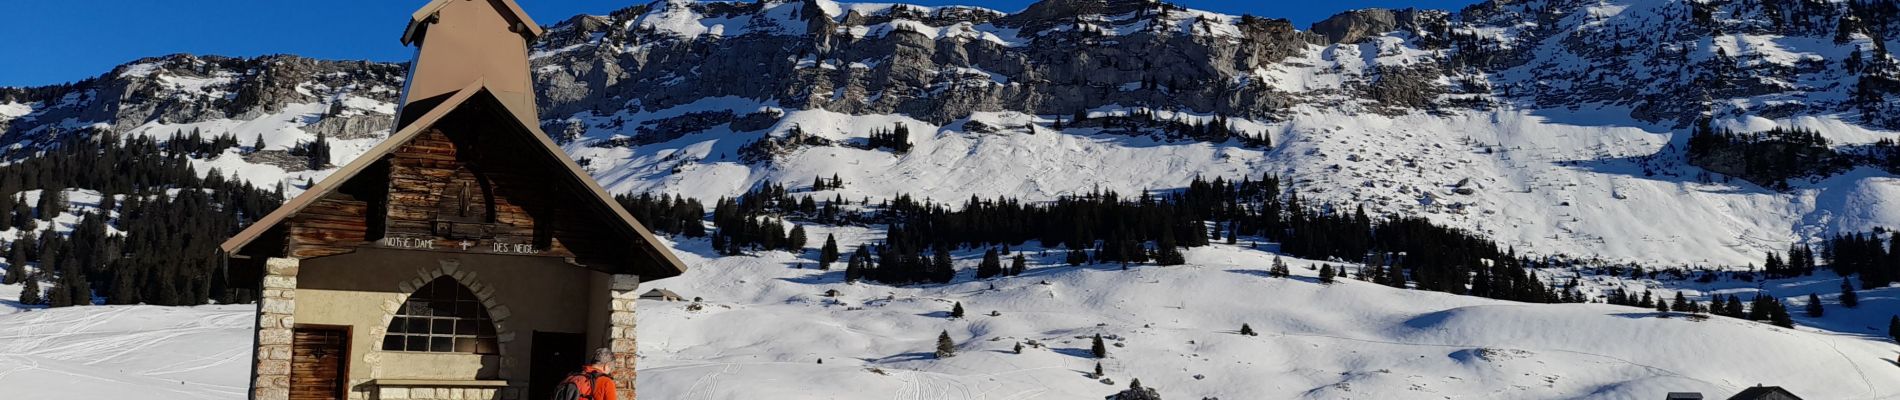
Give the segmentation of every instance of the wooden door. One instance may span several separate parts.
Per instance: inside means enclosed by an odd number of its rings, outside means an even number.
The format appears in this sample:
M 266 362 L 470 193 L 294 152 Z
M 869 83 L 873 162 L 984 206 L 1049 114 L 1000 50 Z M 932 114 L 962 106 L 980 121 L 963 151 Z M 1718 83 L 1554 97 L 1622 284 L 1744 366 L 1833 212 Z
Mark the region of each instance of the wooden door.
M 299 327 L 294 329 L 291 367 L 290 400 L 341 400 L 345 399 L 344 380 L 349 352 L 348 331 L 344 329 L 328 328 Z
M 585 334 L 535 331 L 532 338 L 530 373 L 530 399 L 540 399 L 551 398 L 556 387 L 570 373 L 578 372 L 587 361 Z

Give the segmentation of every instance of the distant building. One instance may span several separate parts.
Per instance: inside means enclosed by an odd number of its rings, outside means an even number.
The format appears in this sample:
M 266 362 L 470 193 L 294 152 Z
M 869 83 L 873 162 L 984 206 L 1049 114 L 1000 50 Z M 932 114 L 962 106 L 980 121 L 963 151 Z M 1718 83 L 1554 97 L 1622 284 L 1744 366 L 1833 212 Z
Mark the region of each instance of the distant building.
M 221 245 L 236 281 L 260 285 L 250 392 L 252 400 L 326 399 L 493 400 L 545 399 L 566 374 L 578 370 L 594 348 L 610 348 L 619 399 L 633 400 L 635 380 L 634 299 L 638 283 L 681 275 L 686 267 L 539 129 L 527 45 L 543 31 L 511 0 L 435 0 L 413 15 L 401 42 L 418 47 L 390 137 Z
M 669 301 L 683 301 L 683 298 L 675 292 L 661 288 L 656 288 L 645 293 L 640 296 L 640 299 Z
M 1698 392 L 1672 392 L 1667 394 L 1665 400 L 1703 400 L 1704 396 Z
M 1782 388 L 1777 386 L 1756 386 L 1744 390 L 1728 399 L 1729 400 L 1802 400 L 1801 398 Z

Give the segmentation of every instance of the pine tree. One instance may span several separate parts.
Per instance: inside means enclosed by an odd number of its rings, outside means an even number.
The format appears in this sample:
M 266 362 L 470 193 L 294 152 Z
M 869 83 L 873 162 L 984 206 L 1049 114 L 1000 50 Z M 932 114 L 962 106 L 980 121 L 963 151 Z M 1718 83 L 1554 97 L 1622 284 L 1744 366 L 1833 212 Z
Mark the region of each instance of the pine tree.
M 16 284 L 24 281 L 27 276 L 27 272 L 25 266 L 26 262 L 23 258 L 17 258 L 9 257 L 7 261 L 8 265 L 6 269 L 6 273 L 4 279 L 0 279 L 0 284 Z
M 30 305 L 38 305 L 42 303 L 42 290 L 38 282 L 39 280 L 37 276 L 24 276 L 22 292 L 18 300 L 23 304 Z
M 1093 336 L 1091 350 L 1092 355 L 1097 358 L 1106 358 L 1108 351 L 1106 346 L 1100 334 L 1098 333 Z
M 1013 350 L 1015 354 L 1021 354 L 1023 349 L 1022 343 L 1019 341 L 1014 344 L 1013 349 Z
M 1319 272 L 1319 281 L 1324 284 L 1330 284 L 1335 282 L 1335 271 L 1332 265 L 1328 264 L 1323 264 Z
M 938 359 L 953 357 L 956 351 L 954 343 L 946 331 L 941 332 L 937 340 L 935 355 Z
M 789 251 L 795 254 L 802 254 L 804 248 L 807 243 L 807 235 L 802 225 L 795 225 L 785 243 L 785 250 Z
M 1900 315 L 1897 315 L 1890 318 L 1889 329 L 1889 334 L 1896 342 L 1900 342 Z
M 324 133 L 319 133 L 315 141 L 307 145 L 307 148 L 304 153 L 308 161 L 308 168 L 314 170 L 319 170 L 330 166 L 330 146 Z
M 1818 295 L 1811 293 L 1808 299 L 1808 303 L 1806 306 L 1806 315 L 1810 317 L 1817 318 L 1822 317 L 1825 311 L 1823 306 L 1820 301 Z
M 1065 259 L 1066 263 L 1071 266 L 1078 266 L 1088 262 L 1088 256 L 1085 250 L 1076 247 L 1072 247 L 1066 252 Z
M 251 151 L 254 152 L 263 150 L 265 146 L 264 138 L 262 134 L 260 134 L 255 137 L 255 140 L 251 147 Z
M 1670 308 L 1680 312 L 1688 312 L 1692 313 L 1696 312 L 1694 308 L 1687 299 L 1683 292 L 1677 291 Z
M 953 281 L 955 274 L 953 260 L 949 253 L 947 246 L 936 246 L 930 269 L 930 280 L 937 283 L 947 283 Z
M 1009 268 L 1008 275 L 1013 276 L 1019 275 L 1026 271 L 1026 259 L 1024 255 L 1020 253 L 1018 253 L 1013 256 L 1011 265 Z
M 1759 293 L 1751 300 L 1748 310 L 1745 314 L 1747 319 L 1753 321 L 1769 321 L 1771 318 L 1772 308 L 1769 304 L 1769 298 Z
M 1842 291 L 1840 295 L 1840 301 L 1843 306 L 1849 308 L 1856 308 L 1858 305 L 1858 296 L 1857 292 L 1854 288 L 1849 279 L 1844 277 L 1842 281 Z
M 1669 302 L 1663 301 L 1656 301 L 1656 311 L 1660 313 L 1669 313 L 1671 310 Z
M 1786 328 L 1792 328 L 1794 324 L 1790 315 L 1784 305 L 1777 299 L 1770 298 L 1767 302 L 1769 310 L 1769 321 L 1774 325 Z
M 955 302 L 949 316 L 952 318 L 963 318 L 966 312 L 960 302 Z
M 992 248 L 986 251 L 981 262 L 976 271 L 976 279 L 982 279 L 1002 275 L 1003 271 L 999 256 L 996 249 Z
M 1257 336 L 1257 333 L 1251 328 L 1249 324 L 1244 323 L 1240 329 L 1239 334 L 1249 336 Z
M 68 296 L 72 305 L 92 305 L 92 299 L 90 287 L 86 274 L 77 264 L 68 254 L 61 253 L 62 258 L 56 263 L 50 258 L 44 265 L 53 265 L 62 271 L 60 275 L 61 285 L 69 292 Z
M 830 265 L 838 261 L 840 257 L 839 249 L 835 239 L 834 235 L 828 233 L 825 243 L 821 249 L 820 260 L 820 269 L 824 269 L 828 270 Z
M 1093 376 L 1097 377 L 1101 377 L 1105 375 L 1105 372 L 1101 362 L 1097 361 L 1095 364 L 1093 371 Z
M 64 212 L 67 204 L 64 189 L 56 187 L 52 187 L 42 191 L 38 208 L 39 219 L 50 220 Z
M 1269 271 L 1269 277 L 1286 277 L 1290 276 L 1290 271 L 1282 259 L 1276 255 L 1271 264 Z
M 60 277 L 55 280 L 54 285 L 47 299 L 47 305 L 50 307 L 68 307 L 75 304 L 71 296 L 71 291 L 68 287 L 69 281 L 63 277 Z

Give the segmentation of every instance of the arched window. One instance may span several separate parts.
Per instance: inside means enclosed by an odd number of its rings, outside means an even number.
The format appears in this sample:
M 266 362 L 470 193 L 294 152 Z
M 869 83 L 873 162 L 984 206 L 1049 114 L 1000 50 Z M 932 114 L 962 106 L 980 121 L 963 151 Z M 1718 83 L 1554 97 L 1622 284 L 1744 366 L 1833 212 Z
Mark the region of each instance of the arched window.
M 451 277 L 441 276 L 413 293 L 392 319 L 383 341 L 382 349 L 386 351 L 492 354 L 498 354 L 495 326 L 481 301 L 469 290 Z

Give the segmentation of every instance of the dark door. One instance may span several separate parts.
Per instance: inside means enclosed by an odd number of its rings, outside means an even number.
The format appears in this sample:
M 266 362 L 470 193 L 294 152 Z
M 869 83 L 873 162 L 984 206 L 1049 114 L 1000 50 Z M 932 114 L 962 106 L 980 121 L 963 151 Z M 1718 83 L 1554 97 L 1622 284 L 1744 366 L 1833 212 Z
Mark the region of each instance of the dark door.
M 586 361 L 585 334 L 535 331 L 532 340 L 530 374 L 530 399 L 542 399 L 551 397 L 555 388 L 568 374 L 579 371 Z
M 293 337 L 290 384 L 290 400 L 342 400 L 344 391 L 343 385 L 349 348 L 348 330 L 333 328 L 298 327 L 293 330 Z

